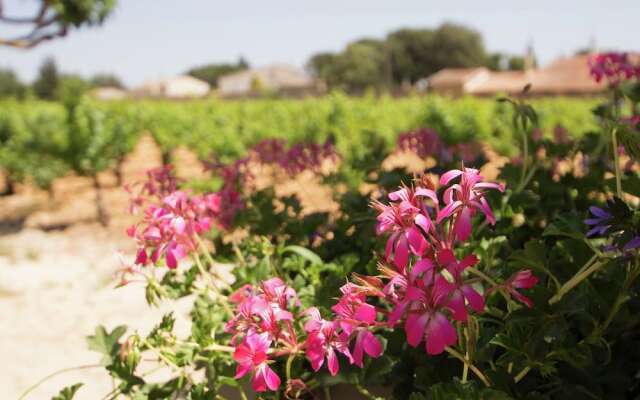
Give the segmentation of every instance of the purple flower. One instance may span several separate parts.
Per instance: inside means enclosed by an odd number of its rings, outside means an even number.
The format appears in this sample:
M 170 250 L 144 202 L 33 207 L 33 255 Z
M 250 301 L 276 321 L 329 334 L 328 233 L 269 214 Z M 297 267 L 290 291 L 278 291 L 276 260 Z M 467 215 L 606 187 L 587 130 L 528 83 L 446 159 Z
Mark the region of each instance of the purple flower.
M 584 220 L 584 223 L 592 227 L 587 234 L 588 237 L 605 234 L 611 226 L 610 224 L 612 216 L 609 212 L 602 208 L 594 206 L 589 208 L 591 213 L 595 217 Z

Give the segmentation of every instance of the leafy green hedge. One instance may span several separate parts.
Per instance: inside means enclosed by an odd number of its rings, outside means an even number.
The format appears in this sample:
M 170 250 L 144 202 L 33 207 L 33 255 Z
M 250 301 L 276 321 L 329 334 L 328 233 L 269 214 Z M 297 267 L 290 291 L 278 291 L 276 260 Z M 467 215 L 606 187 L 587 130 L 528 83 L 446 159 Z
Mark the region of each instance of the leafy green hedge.
M 150 131 L 167 157 L 176 146 L 183 144 L 195 150 L 200 157 L 207 158 L 212 152 L 225 159 L 240 156 L 250 146 L 265 138 L 283 138 L 292 143 L 303 141 L 321 142 L 332 136 L 340 153 L 348 159 L 356 158 L 365 151 L 372 133 L 378 133 L 391 149 L 398 134 L 421 126 L 436 129 L 445 141 L 458 142 L 471 140 L 489 143 L 502 153 L 515 154 L 516 148 L 511 126 L 511 108 L 492 99 L 465 98 L 451 99 L 433 96 L 396 98 L 386 96 L 354 98 L 337 92 L 325 97 L 301 100 L 271 99 L 230 101 L 200 100 L 182 102 L 142 101 L 101 102 L 84 99 L 75 111 L 63 104 L 34 101 L 21 102 L 9 101 L 0 102 L 0 166 L 18 180 L 30 175 L 44 187 L 68 165 L 86 174 L 115 166 L 131 148 L 142 130 Z M 571 135 L 578 136 L 597 127 L 590 110 L 598 103 L 596 99 L 551 98 L 532 101 L 540 116 L 540 126 L 548 135 L 557 124 L 565 127 Z

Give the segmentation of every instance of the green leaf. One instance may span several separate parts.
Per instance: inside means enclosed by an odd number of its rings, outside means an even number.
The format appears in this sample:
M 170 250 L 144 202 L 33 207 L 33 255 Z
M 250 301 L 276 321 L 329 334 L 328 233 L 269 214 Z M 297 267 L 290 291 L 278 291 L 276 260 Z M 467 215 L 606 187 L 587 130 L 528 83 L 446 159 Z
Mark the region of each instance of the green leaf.
M 323 264 L 322 260 L 317 254 L 310 250 L 304 247 L 295 245 L 286 246 L 283 250 L 283 253 L 290 252 L 294 253 L 302 257 L 308 261 L 312 264 L 317 265 Z
M 580 240 L 584 239 L 585 236 L 583 232 L 584 226 L 579 218 L 575 215 L 562 215 L 557 218 L 544 230 L 543 235 L 544 237 L 551 236 L 562 236 Z
M 53 396 L 51 400 L 69 400 L 73 399 L 76 393 L 83 385 L 83 383 L 76 383 L 76 384 L 63 388 L 57 395 Z
M 115 328 L 108 334 L 107 330 L 101 325 L 95 328 L 95 334 L 87 337 L 87 342 L 89 350 L 95 351 L 104 355 L 103 359 L 100 361 L 103 365 L 108 366 L 114 364 L 114 358 L 118 356 L 118 347 L 119 349 L 118 341 L 122 335 L 126 332 L 127 328 L 126 326 L 122 325 Z

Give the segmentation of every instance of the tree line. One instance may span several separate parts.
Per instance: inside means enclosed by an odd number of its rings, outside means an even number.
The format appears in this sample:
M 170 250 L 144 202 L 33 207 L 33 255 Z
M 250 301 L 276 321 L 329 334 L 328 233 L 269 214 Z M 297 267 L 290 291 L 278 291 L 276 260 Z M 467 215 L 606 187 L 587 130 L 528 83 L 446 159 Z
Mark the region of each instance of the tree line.
M 486 50 L 482 36 L 478 31 L 462 25 L 446 23 L 434 29 L 426 28 L 403 28 L 392 32 L 382 39 L 365 38 L 349 42 L 341 52 L 322 52 L 312 55 L 306 65 L 308 72 L 316 78 L 324 82 L 330 90 L 337 89 L 352 93 L 361 93 L 368 89 L 383 90 L 393 90 L 404 85 L 410 85 L 444 68 L 464 68 L 485 66 L 493 70 L 522 70 L 525 66 L 524 56 L 495 52 L 491 53 Z M 61 73 L 52 58 L 46 58 L 40 68 L 38 75 L 32 85 L 23 84 L 14 72 L 8 69 L 0 69 L 0 97 L 13 97 L 22 98 L 31 94 L 44 100 L 59 100 L 61 91 L 69 86 L 86 90 L 100 86 L 123 87 L 121 80 L 113 74 L 99 74 L 87 79 L 78 75 Z M 249 63 L 241 56 L 236 62 L 206 64 L 189 69 L 186 74 L 205 81 L 215 89 L 220 76 L 249 68 Z
M 370 88 L 379 89 L 391 89 L 402 85 L 411 84 L 444 68 L 464 68 L 485 66 L 493 70 L 520 70 L 525 68 L 525 61 L 523 56 L 500 53 L 490 53 L 486 50 L 482 36 L 478 31 L 462 25 L 450 23 L 444 23 L 435 29 L 425 28 L 404 28 L 391 32 L 383 39 L 364 38 L 350 42 L 340 53 L 324 52 L 313 55 L 308 62 L 307 68 L 316 77 L 322 80 L 332 89 L 337 88 L 351 92 L 360 92 Z

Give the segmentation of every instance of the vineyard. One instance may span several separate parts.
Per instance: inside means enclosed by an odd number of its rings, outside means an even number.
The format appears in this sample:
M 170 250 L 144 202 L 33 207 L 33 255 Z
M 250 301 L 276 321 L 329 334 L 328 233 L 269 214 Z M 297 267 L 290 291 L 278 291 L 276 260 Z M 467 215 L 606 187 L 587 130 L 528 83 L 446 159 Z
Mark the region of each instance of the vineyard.
M 362 157 L 373 140 L 383 141 L 386 149 L 392 149 L 399 134 L 421 128 L 428 128 L 440 133 L 443 140 L 449 143 L 469 142 L 487 143 L 501 153 L 512 156 L 517 150 L 518 138 L 513 137 L 511 126 L 513 112 L 509 106 L 490 99 L 465 98 L 457 100 L 435 97 L 413 97 L 397 99 L 386 97 L 351 98 L 339 93 L 325 98 L 300 101 L 286 100 L 259 100 L 230 102 L 212 101 L 167 102 L 155 101 L 125 102 L 99 102 L 84 98 L 70 98 L 63 103 L 3 101 L 0 105 L 0 168 L 11 183 L 28 181 L 47 189 L 54 179 L 70 172 L 91 177 L 106 169 L 116 169 L 144 132 L 150 132 L 162 151 L 165 162 L 171 162 L 171 152 L 179 146 L 185 146 L 195 152 L 202 161 L 210 159 L 229 160 L 244 155 L 251 146 L 266 138 L 280 138 L 292 143 L 335 141 L 339 153 L 348 158 Z M 534 102 L 539 115 L 541 131 L 550 136 L 559 128 L 575 138 L 598 127 L 590 111 L 597 104 L 597 100 L 561 99 L 542 99 Z

